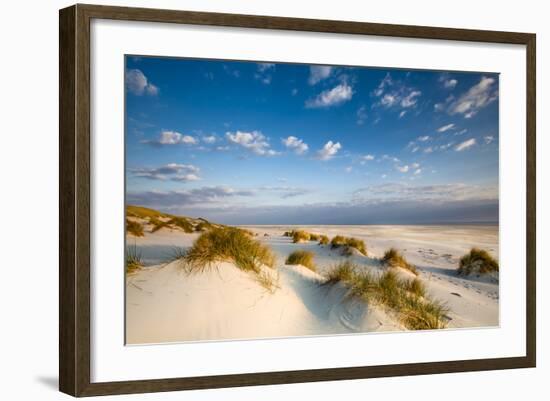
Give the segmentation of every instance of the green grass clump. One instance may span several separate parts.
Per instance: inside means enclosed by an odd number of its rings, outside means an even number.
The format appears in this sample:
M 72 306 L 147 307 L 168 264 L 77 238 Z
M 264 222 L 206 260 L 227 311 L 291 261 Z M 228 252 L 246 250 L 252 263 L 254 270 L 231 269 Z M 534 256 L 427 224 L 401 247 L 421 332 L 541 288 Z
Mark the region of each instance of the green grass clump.
M 126 232 L 137 237 L 143 237 L 144 235 L 143 227 L 140 223 L 126 219 Z
M 291 265 L 302 265 L 308 268 L 313 271 L 316 271 L 316 267 L 314 261 L 314 255 L 312 252 L 303 250 L 298 250 L 291 253 L 286 260 L 284 264 Z
M 166 222 L 166 225 L 170 226 L 170 225 L 179 227 L 180 228 L 186 233 L 192 233 L 194 232 L 194 228 L 192 224 L 188 221 L 188 219 L 181 217 L 173 217 L 172 219 Z
M 309 241 L 310 239 L 310 234 L 307 232 L 302 230 L 298 230 L 293 232 L 293 243 L 296 243 L 304 241 Z
M 406 269 L 410 271 L 416 275 L 418 275 L 418 272 L 415 266 L 409 263 L 401 253 L 396 249 L 392 247 L 385 252 L 382 261 L 387 265 L 391 267 L 400 267 Z
M 472 273 L 480 273 L 499 272 L 499 264 L 487 251 L 480 249 L 476 248 L 472 248 L 469 253 L 465 255 L 461 258 L 459 263 L 458 274 L 464 275 L 468 275 Z
M 400 279 L 394 271 L 389 270 L 381 274 L 374 274 L 363 270 L 348 261 L 338 265 L 328 273 L 325 285 L 333 285 L 340 282 L 348 288 L 348 297 L 355 298 L 384 307 L 396 314 L 404 326 L 412 330 L 435 329 L 445 328 L 447 323 L 445 315 L 448 311 L 444 305 L 428 296 L 424 286 L 419 279 L 410 280 Z
M 363 240 L 358 239 L 353 237 L 346 237 L 338 235 L 331 240 L 331 244 L 332 248 L 337 248 L 341 247 L 354 248 L 364 255 L 368 254 L 367 253 L 366 246 Z M 351 254 L 350 250 L 343 249 L 346 254 Z
M 312 233 L 308 234 L 310 235 L 310 241 L 319 241 L 320 237 L 320 235 L 318 234 Z
M 143 266 L 141 254 L 137 249 L 137 247 L 129 247 L 126 249 L 125 266 L 126 273 L 128 274 L 136 272 L 142 268 Z
M 319 238 L 319 244 L 321 245 L 325 245 L 329 244 L 330 240 L 328 236 L 324 235 L 320 235 Z
M 215 262 L 229 261 L 234 262 L 239 269 L 246 271 L 260 272 L 261 265 L 265 265 L 269 267 L 273 267 L 275 263 L 275 257 L 270 248 L 255 240 L 242 229 L 227 227 L 215 228 L 200 235 L 185 255 L 185 260 L 192 271 L 201 271 L 209 267 Z

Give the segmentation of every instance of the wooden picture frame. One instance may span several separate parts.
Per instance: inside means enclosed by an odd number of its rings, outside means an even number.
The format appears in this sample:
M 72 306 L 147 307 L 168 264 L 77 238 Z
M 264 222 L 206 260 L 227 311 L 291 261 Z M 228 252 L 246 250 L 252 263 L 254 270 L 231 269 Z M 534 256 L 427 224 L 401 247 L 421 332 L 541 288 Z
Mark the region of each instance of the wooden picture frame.
M 59 23 L 60 30 L 59 111 L 60 135 L 60 182 L 59 221 L 60 225 L 59 310 L 59 391 L 75 396 L 87 396 L 214 388 L 398 376 L 535 367 L 536 361 L 536 162 L 536 93 L 536 61 L 535 56 L 536 38 L 535 34 L 337 21 L 133 8 L 87 5 L 76 5 L 60 10 Z M 95 383 L 90 380 L 91 346 L 90 323 L 90 107 L 90 20 L 101 19 L 205 25 L 224 27 L 234 27 L 382 36 L 525 45 L 526 49 L 527 93 L 527 116 L 526 120 L 527 144 L 526 289 L 526 356 L 518 357 L 435 362 L 274 372 Z

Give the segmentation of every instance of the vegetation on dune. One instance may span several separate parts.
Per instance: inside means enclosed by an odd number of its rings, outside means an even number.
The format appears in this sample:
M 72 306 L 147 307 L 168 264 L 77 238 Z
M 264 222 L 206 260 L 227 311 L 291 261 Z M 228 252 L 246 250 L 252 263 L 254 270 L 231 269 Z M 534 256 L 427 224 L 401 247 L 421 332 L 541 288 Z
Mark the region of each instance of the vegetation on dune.
M 297 230 L 299 231 L 293 231 L 293 237 L 292 235 L 293 241 L 293 243 L 296 243 L 308 241 L 310 240 L 310 235 L 308 232 L 301 230 Z
M 139 206 L 127 205 L 126 208 L 126 212 L 127 216 L 129 216 L 141 218 L 152 218 L 150 217 L 158 218 L 163 216 L 163 213 L 160 212 L 153 209 L 148 208 Z
M 314 253 L 309 251 L 302 250 L 298 250 L 291 253 L 287 258 L 284 264 L 291 265 L 301 265 L 306 267 L 313 271 L 316 271 L 316 267 L 314 261 Z
M 461 258 L 459 263 L 458 274 L 464 275 L 468 275 L 472 273 L 478 273 L 482 274 L 492 272 L 499 272 L 499 264 L 487 251 L 480 249 L 476 248 L 472 248 L 469 253 L 465 255 Z
M 209 267 L 215 262 L 231 261 L 240 269 L 246 271 L 253 271 L 259 274 L 262 264 L 270 267 L 274 267 L 275 261 L 275 257 L 270 248 L 253 239 L 246 231 L 238 228 L 224 227 L 222 228 L 215 228 L 202 234 L 195 241 L 193 245 L 186 253 L 184 259 L 192 271 L 201 271 Z
M 321 245 L 325 245 L 329 244 L 330 240 L 328 236 L 324 235 L 320 235 L 319 238 L 319 244 Z
M 310 241 L 319 241 L 320 235 L 315 233 L 309 233 L 310 239 Z
M 383 257 L 382 262 L 388 266 L 393 267 L 400 267 L 406 269 L 410 271 L 416 275 L 418 275 L 418 272 L 415 266 L 409 263 L 401 253 L 396 249 L 392 247 L 385 252 Z
M 351 254 L 349 248 L 354 248 L 365 256 L 367 253 L 366 246 L 363 240 L 358 239 L 353 237 L 346 237 L 339 235 L 332 238 L 331 243 L 331 248 L 338 248 L 343 247 L 344 252 L 347 254 Z
M 400 279 L 394 271 L 389 270 L 381 274 L 374 274 L 363 270 L 358 266 L 347 261 L 338 265 L 328 273 L 325 285 L 333 285 L 341 282 L 348 290 L 348 297 L 357 299 L 387 308 L 397 315 L 403 325 L 411 330 L 438 329 L 445 328 L 447 324 L 445 314 L 449 311 L 442 303 L 429 297 L 422 282 L 418 279 L 410 280 Z
M 133 273 L 141 269 L 143 265 L 141 254 L 137 249 L 137 247 L 127 247 L 126 251 L 125 260 L 125 269 L 127 274 Z
M 140 223 L 127 219 L 126 220 L 126 232 L 137 237 L 143 237 L 144 235 L 143 227 Z
M 213 227 L 212 224 L 206 221 L 201 221 L 200 223 L 195 226 L 194 230 L 197 232 L 201 232 L 206 231 L 212 228 Z

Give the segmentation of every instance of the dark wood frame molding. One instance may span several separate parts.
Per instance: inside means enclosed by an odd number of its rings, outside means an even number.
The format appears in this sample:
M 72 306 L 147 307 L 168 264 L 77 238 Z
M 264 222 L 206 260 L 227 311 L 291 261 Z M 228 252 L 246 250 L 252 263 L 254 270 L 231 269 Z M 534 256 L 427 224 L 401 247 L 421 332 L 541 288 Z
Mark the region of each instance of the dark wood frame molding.
M 213 388 L 397 376 L 535 367 L 536 361 L 536 128 L 536 34 L 366 23 L 355 22 L 149 9 L 88 5 L 79 4 L 60 10 L 59 18 L 60 95 L 59 112 L 60 135 L 59 210 L 60 235 L 59 298 L 59 391 L 75 396 L 87 396 Z M 90 22 L 92 18 L 220 26 L 398 37 L 517 44 L 526 46 L 527 96 L 527 189 L 526 328 L 526 356 L 518 357 L 358 367 L 290 371 L 131 381 L 90 383 L 90 99 Z

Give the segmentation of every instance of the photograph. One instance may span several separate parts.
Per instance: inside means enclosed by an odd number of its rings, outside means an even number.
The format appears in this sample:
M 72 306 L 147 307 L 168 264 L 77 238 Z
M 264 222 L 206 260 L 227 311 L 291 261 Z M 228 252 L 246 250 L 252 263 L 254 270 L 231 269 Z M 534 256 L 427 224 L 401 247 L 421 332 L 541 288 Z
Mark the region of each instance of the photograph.
M 124 266 L 125 282 L 125 345 L 388 333 L 408 331 L 499 328 L 499 73 L 388 68 L 379 66 L 301 64 L 263 60 L 251 61 L 168 57 L 125 54 L 124 73 L 125 218 L 120 227 L 125 230 Z

